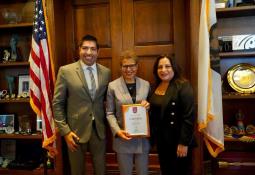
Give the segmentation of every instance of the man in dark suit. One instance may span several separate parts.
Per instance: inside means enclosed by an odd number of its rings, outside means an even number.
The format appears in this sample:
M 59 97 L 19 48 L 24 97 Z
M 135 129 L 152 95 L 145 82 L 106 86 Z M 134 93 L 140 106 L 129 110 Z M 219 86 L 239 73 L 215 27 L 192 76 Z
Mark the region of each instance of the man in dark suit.
M 60 133 L 64 138 L 68 147 L 68 152 L 72 175 L 82 175 L 86 174 L 84 158 L 85 152 L 89 149 L 92 156 L 94 170 L 96 175 L 105 175 L 105 114 L 103 102 L 105 95 L 108 83 L 110 80 L 110 70 L 96 62 L 98 55 L 99 46 L 95 37 L 90 35 L 86 35 L 82 39 L 79 46 L 79 59 L 77 62 L 60 67 L 55 87 L 53 103 L 53 108 L 56 124 L 60 131 Z

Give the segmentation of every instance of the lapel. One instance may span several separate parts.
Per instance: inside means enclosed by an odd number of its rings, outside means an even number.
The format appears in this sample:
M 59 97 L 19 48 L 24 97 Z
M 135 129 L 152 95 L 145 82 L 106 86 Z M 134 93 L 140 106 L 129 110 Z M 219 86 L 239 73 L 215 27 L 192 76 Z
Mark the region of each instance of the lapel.
M 95 98 L 98 96 L 100 89 L 103 83 L 104 78 L 103 75 L 104 75 L 101 68 L 98 64 L 96 64 L 97 70 L 98 84 L 98 88 L 96 89 Z
M 124 79 L 121 75 L 120 80 L 120 86 L 116 87 L 120 89 L 119 90 L 123 98 L 123 101 L 128 104 L 133 104 L 133 102 L 128 90 Z
M 76 64 L 76 72 L 83 85 L 84 90 L 84 94 L 85 92 L 91 99 L 90 94 L 89 90 L 88 85 L 85 78 L 84 72 L 81 65 L 79 61 L 77 61 Z
M 138 100 L 139 102 L 141 98 L 140 95 L 142 95 L 142 91 L 140 92 L 141 83 L 138 78 L 134 78 L 137 80 L 135 80 L 136 84 L 136 104 Z

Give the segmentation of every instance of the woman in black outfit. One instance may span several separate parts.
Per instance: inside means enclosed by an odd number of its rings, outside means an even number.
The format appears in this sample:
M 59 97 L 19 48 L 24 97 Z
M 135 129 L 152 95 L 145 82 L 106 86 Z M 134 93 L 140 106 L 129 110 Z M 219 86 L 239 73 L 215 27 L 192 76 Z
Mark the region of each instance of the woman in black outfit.
M 191 166 L 192 164 L 191 159 L 192 149 L 196 144 L 193 133 L 194 119 L 194 101 L 193 90 L 189 82 L 181 76 L 179 69 L 172 57 L 164 56 L 159 56 L 155 62 L 153 71 L 156 81 L 156 85 L 149 99 L 151 106 L 150 117 L 152 141 L 156 143 L 162 175 L 186 175 L 191 173 Z

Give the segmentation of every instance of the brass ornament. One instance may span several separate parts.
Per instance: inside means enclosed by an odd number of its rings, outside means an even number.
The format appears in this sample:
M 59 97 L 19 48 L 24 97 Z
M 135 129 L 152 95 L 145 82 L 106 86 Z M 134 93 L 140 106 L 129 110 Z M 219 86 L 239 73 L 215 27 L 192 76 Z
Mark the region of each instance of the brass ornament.
M 255 67 L 252 65 L 244 63 L 240 64 L 238 64 L 230 68 L 227 73 L 227 79 L 230 86 L 235 90 L 240 93 L 248 93 L 246 94 L 254 93 L 255 91 Z

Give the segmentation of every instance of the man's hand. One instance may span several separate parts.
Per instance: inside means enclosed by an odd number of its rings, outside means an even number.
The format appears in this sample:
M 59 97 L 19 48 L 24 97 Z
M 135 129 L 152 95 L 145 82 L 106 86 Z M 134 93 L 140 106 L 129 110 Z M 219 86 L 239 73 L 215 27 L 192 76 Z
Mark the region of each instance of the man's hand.
M 77 146 L 78 146 L 77 144 L 79 140 L 79 138 L 74 132 L 70 132 L 64 136 L 64 138 L 66 142 L 69 149 L 73 152 L 77 150 Z

